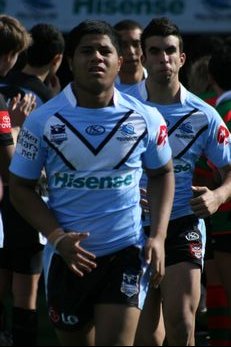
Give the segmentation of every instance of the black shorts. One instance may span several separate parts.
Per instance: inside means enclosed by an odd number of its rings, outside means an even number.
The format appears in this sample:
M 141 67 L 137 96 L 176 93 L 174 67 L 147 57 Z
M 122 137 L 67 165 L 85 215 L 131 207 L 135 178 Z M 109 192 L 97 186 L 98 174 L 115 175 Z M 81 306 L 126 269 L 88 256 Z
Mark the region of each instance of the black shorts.
M 199 227 L 199 221 L 197 217 L 193 215 L 189 215 L 187 216 L 181 217 L 170 221 L 167 232 L 167 237 L 165 243 L 165 266 L 167 267 L 178 263 L 187 261 L 191 263 L 197 264 L 199 267 L 203 268 L 203 262 L 206 236 L 205 238 L 205 228 L 202 232 Z M 148 235 L 149 231 L 149 226 L 144 228 L 146 235 Z
M 2 220 L 3 224 L 4 234 L 4 248 L 12 249 L 28 247 L 32 246 L 36 246 L 40 244 L 38 231 L 33 228 L 29 223 L 28 224 L 15 209 L 11 203 L 9 197 L 9 191 L 8 187 L 4 187 L 4 192 L 3 199 L 1 203 Z
M 132 246 L 113 254 L 97 258 L 97 268 L 81 277 L 79 277 L 71 271 L 61 257 L 55 253 L 51 262 L 48 276 L 47 293 L 49 317 L 52 324 L 58 328 L 64 330 L 76 330 L 80 329 L 87 324 L 93 322 L 94 316 L 94 306 L 97 304 L 103 304 L 107 303 L 114 304 L 123 304 L 128 306 L 137 307 L 143 304 L 148 287 L 148 271 L 145 271 L 146 267 L 141 256 L 141 250 L 136 247 Z
M 0 248 L 0 268 L 12 271 L 17 273 L 30 275 L 34 274 L 38 274 L 42 272 L 43 265 L 42 260 L 43 254 L 43 250 L 44 246 L 40 244 L 34 246 L 22 248 L 12 249 Z
M 199 228 L 199 221 L 197 217 L 193 215 L 189 215 L 173 220 L 171 220 L 169 224 L 165 245 L 166 255 L 166 266 L 174 265 L 174 264 L 187 261 L 191 263 L 197 264 L 201 269 L 203 266 L 203 260 L 205 244 L 205 237 L 203 241 L 203 239 L 201 230 Z

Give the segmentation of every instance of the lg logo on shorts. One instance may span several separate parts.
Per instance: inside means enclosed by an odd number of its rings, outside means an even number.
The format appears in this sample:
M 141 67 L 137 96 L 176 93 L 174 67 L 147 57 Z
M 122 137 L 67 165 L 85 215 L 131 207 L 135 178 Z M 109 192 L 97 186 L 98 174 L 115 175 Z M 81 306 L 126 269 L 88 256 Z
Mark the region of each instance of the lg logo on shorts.
M 65 313 L 61 313 L 61 314 L 54 309 L 55 308 L 50 307 L 49 310 L 49 316 L 52 322 L 57 323 L 61 320 L 65 325 L 72 325 L 72 326 L 78 323 L 79 319 L 74 315 L 66 315 Z
M 79 320 L 78 320 L 77 316 L 73 315 L 65 315 L 65 313 L 62 313 L 61 316 L 62 322 L 67 325 L 73 325 L 77 324 Z

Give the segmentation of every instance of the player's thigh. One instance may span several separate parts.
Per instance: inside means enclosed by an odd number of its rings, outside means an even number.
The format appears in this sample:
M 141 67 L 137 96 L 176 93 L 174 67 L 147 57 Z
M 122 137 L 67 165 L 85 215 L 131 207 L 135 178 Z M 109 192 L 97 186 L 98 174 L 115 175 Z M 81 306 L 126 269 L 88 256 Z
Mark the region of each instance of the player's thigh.
M 135 340 L 135 346 L 161 346 L 163 343 L 165 335 L 165 331 L 162 312 L 162 304 L 160 288 L 154 288 L 150 286 L 146 297 L 144 306 L 141 312 L 140 318 L 138 324 Z
M 96 343 L 97 346 L 114 345 L 132 346 L 134 342 L 135 334 L 140 314 L 140 310 L 138 308 L 130 306 L 123 304 L 99 304 L 95 306 L 95 321 Z
M 95 346 L 95 330 L 93 325 L 89 324 L 88 323 L 85 327 L 80 330 L 76 331 L 66 331 L 58 329 L 55 329 L 56 334 L 61 345 L 64 346 Z
M 200 297 L 201 270 L 197 264 L 186 262 L 181 262 L 166 268 L 165 276 L 161 284 L 161 288 L 163 299 L 163 304 L 164 316 L 168 317 L 172 317 L 177 316 L 180 318 L 188 313 L 195 313 L 199 303 Z

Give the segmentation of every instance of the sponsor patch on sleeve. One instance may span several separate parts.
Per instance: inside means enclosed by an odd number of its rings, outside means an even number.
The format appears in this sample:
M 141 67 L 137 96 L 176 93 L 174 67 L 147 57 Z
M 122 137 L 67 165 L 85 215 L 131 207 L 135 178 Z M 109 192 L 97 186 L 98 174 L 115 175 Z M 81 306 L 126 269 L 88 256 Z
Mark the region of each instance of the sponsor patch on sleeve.
M 226 126 L 220 125 L 219 130 L 218 128 L 217 139 L 218 143 L 221 144 L 227 145 L 230 141 L 230 135 L 229 131 Z
M 0 133 L 3 134 L 10 133 L 11 131 L 11 124 L 10 117 L 8 111 L 0 111 Z
M 157 141 L 157 145 L 159 146 L 163 145 L 161 146 L 164 146 L 166 142 L 167 133 L 167 129 L 166 125 L 161 125 L 159 129 Z
M 16 151 L 19 154 L 23 157 L 29 160 L 36 160 L 38 155 L 39 145 L 40 142 L 38 137 L 37 137 L 29 130 L 25 128 L 22 128 L 19 135 L 17 144 Z

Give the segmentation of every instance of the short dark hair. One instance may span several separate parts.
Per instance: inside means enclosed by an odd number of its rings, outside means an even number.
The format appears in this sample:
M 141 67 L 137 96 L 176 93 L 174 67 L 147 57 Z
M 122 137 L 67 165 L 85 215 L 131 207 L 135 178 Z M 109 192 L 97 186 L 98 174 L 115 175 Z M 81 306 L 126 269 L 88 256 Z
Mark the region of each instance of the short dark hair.
M 65 47 L 65 41 L 62 33 L 54 26 L 50 24 L 44 23 L 39 23 L 31 28 L 30 32 L 32 37 L 32 45 L 28 48 L 27 53 L 27 60 L 28 64 L 34 67 L 40 67 L 49 64 L 56 54 L 63 54 Z
M 140 29 L 142 32 L 143 28 L 140 23 L 134 20 L 130 19 L 125 19 L 118 22 L 114 25 L 114 29 L 117 31 L 128 30 Z
M 141 36 L 141 44 L 144 55 L 145 55 L 145 43 L 146 39 L 152 36 L 161 36 L 165 37 L 171 35 L 178 37 L 179 41 L 179 46 L 180 52 L 183 52 L 183 41 L 182 36 L 179 29 L 177 25 L 170 20 L 169 18 L 165 17 L 162 17 L 158 18 L 153 18 L 149 23 L 144 29 Z
M 95 20 L 87 20 L 82 22 L 77 26 L 72 29 L 67 38 L 66 45 L 66 53 L 68 57 L 73 57 L 76 48 L 79 44 L 83 36 L 90 34 L 96 34 L 107 35 L 116 49 L 119 55 L 120 53 L 120 48 L 118 35 L 115 30 L 110 24 L 105 21 Z

